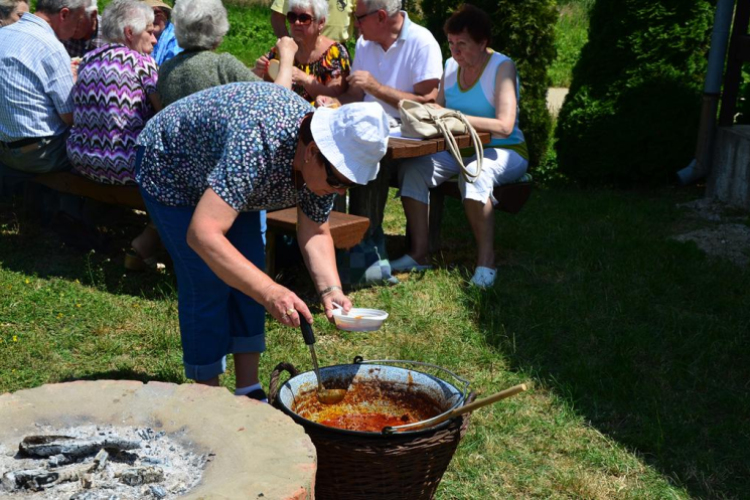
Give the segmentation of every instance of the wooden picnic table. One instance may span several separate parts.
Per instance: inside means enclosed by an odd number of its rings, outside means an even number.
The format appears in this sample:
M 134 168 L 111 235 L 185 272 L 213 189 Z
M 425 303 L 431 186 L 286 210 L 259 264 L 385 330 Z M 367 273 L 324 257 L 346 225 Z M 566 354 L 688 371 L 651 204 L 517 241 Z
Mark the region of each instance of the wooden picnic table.
M 387 152 L 381 163 L 380 171 L 376 179 L 364 186 L 359 186 L 349 190 L 349 213 L 366 217 L 370 220 L 370 225 L 365 236 L 369 237 L 381 228 L 390 185 L 392 176 L 396 175 L 399 160 L 429 155 L 446 150 L 446 143 L 444 138 L 425 139 L 419 141 L 395 138 L 390 138 Z M 469 147 L 473 144 L 469 135 L 456 136 L 457 143 L 460 148 Z M 478 134 L 483 144 L 489 143 L 491 137 L 489 133 L 479 132 Z

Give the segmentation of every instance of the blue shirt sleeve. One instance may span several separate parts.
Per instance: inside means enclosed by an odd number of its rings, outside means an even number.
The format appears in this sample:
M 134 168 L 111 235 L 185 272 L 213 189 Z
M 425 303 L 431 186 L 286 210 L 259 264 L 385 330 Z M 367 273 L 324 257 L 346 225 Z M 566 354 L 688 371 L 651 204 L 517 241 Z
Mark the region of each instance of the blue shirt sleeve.
M 152 56 L 159 66 L 184 50 L 178 45 L 175 35 L 173 23 L 170 22 L 161 34 L 153 51 Z

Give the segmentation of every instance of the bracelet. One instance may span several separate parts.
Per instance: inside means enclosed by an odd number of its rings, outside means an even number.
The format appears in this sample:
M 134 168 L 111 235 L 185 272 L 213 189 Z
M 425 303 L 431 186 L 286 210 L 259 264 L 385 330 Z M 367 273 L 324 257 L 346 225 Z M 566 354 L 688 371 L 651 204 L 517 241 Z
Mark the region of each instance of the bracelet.
M 321 298 L 327 295 L 336 290 L 342 291 L 341 287 L 337 285 L 333 285 L 326 288 L 319 293 L 319 295 Z

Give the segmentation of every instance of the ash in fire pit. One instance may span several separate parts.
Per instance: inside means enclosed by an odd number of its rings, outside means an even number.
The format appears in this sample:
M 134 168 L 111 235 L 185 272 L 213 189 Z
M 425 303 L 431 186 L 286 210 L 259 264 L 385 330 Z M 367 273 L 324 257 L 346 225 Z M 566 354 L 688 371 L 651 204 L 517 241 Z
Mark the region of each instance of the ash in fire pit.
M 63 429 L 40 427 L 38 434 L 25 436 L 15 449 L 0 444 L 0 491 L 20 499 L 121 500 L 145 498 L 169 499 L 182 495 L 199 483 L 209 457 L 190 451 L 163 431 L 157 432 L 150 428 L 141 428 L 86 425 Z

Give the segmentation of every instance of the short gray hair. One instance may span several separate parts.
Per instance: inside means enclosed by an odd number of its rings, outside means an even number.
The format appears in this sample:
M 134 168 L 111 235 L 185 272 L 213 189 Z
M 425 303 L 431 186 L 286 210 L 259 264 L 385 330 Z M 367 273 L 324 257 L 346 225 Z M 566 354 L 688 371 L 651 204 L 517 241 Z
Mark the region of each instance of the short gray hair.
M 227 11 L 220 0 L 181 0 L 176 3 L 172 13 L 172 21 L 174 25 L 175 36 L 180 47 L 186 50 L 212 50 L 218 46 L 229 29 L 229 23 L 227 17 Z
M 94 11 L 98 11 L 98 1 L 96 0 L 90 0 L 90 5 L 86 7 L 86 12 L 89 14 L 93 13 Z
M 311 9 L 316 20 L 327 19 L 328 17 L 329 3 L 325 0 L 289 0 L 288 5 L 288 11 L 292 11 L 294 8 L 303 9 Z
M 29 6 L 29 0 L 0 0 L 0 26 L 3 26 L 3 21 L 7 20 L 16 9 L 17 5 L 20 3 L 25 3 Z
M 67 8 L 71 10 L 75 10 L 87 7 L 90 5 L 90 0 L 38 0 L 36 11 L 52 14 L 60 12 L 63 8 Z
M 359 0 L 359 2 L 363 4 L 368 12 L 372 12 L 378 10 L 385 10 L 389 16 L 391 16 L 397 13 L 401 10 L 401 0 Z
M 145 3 L 138 0 L 115 0 L 105 8 L 102 15 L 101 32 L 104 39 L 110 42 L 125 43 L 125 38 L 124 31 L 125 27 L 130 27 L 135 34 L 141 34 L 154 20 L 154 14 L 152 8 Z

